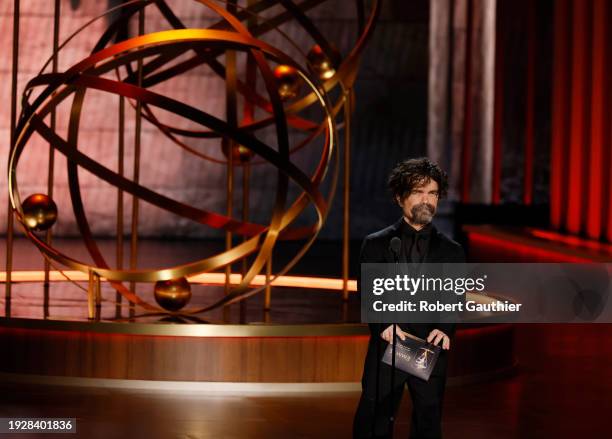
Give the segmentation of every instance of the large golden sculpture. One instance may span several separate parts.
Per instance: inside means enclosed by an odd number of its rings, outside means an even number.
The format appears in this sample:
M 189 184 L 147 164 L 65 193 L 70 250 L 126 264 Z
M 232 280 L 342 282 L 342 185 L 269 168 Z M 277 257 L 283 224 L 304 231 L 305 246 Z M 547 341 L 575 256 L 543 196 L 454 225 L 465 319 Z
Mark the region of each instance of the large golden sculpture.
M 286 266 L 270 277 L 268 281 L 290 269 L 312 244 L 324 222 L 334 195 L 340 164 L 336 124 L 341 121 L 344 130 L 345 207 L 348 207 L 348 177 L 350 113 L 353 105 L 352 87 L 356 77 L 359 58 L 379 11 L 378 0 L 373 3 L 366 23 L 364 2 L 358 0 L 359 36 L 351 52 L 344 59 L 315 27 L 306 12 L 323 1 L 250 1 L 245 8 L 228 1 L 225 8 L 214 0 L 194 0 L 219 15 L 219 22 L 206 29 L 187 28 L 163 0 L 130 1 L 108 12 L 118 15 L 98 41 L 89 56 L 62 72 L 40 74 L 27 83 L 22 100 L 23 106 L 17 125 L 9 162 L 9 187 L 11 204 L 28 237 L 51 263 L 90 274 L 90 300 L 100 301 L 100 279 L 108 281 L 121 296 L 149 312 L 166 311 L 142 299 L 133 288 L 135 282 L 156 282 L 156 298 L 162 301 L 178 291 L 181 299 L 169 299 L 167 310 L 176 311 L 187 303 L 190 295 L 186 277 L 225 268 L 228 275 L 231 264 L 251 258 L 238 285 L 231 286 L 223 298 L 205 307 L 181 309 L 182 314 L 196 314 L 239 301 L 260 291 L 266 286 L 253 288 L 249 284 L 269 263 L 276 241 L 285 239 L 304 240 L 305 244 Z M 202 160 L 202 166 L 226 165 L 228 175 L 228 211 L 224 214 L 185 204 L 141 185 L 137 178 L 129 179 L 120 172 L 104 166 L 82 152 L 79 146 L 88 140 L 79 137 L 82 107 L 90 89 L 120 96 L 136 109 L 137 115 L 154 125 L 178 147 Z M 137 202 L 143 201 L 204 226 L 224 230 L 228 239 L 225 252 L 190 263 L 158 269 L 141 269 L 133 262 L 129 269 L 109 266 L 93 236 L 83 203 L 78 174 L 79 167 L 134 197 L 133 228 L 133 246 L 137 238 Z M 34 133 L 45 139 L 58 152 L 67 158 L 67 172 L 72 206 L 81 235 L 94 263 L 85 263 L 55 249 L 34 231 L 53 224 L 49 220 L 34 224 L 24 205 L 17 184 L 18 161 Z M 210 67 L 225 83 L 227 112 L 225 120 L 197 108 L 153 91 L 154 86 L 202 65 Z M 273 195 L 274 208 L 267 224 L 251 223 L 245 215 L 240 219 L 233 217 L 231 204 L 234 170 L 241 169 L 247 186 L 250 167 L 259 163 L 272 164 L 276 169 L 276 191 Z M 292 45 L 297 46 L 277 26 L 293 19 L 313 38 L 312 47 L 300 48 L 302 59 L 296 59 L 258 38 L 266 32 L 278 32 Z M 144 27 L 144 13 L 147 8 L 157 8 L 169 25 L 169 29 L 122 39 L 117 36 L 131 18 L 138 16 L 141 31 Z M 322 149 L 316 170 L 310 176 L 292 162 L 292 153 L 309 145 L 320 138 Z M 62 137 L 45 121 L 61 102 L 70 102 L 68 136 Z M 189 140 L 217 139 L 226 159 L 222 160 L 194 146 Z M 169 112 L 197 124 L 198 130 L 186 130 L 162 121 L 162 112 Z M 294 227 L 294 222 L 310 205 L 316 210 L 316 221 L 308 226 Z M 258 139 L 257 131 L 274 127 L 277 144 L 274 148 Z M 303 193 L 289 205 L 287 195 L 290 182 L 297 184 Z M 237 95 L 250 109 L 240 123 L 237 117 Z M 235 53 L 246 54 L 246 72 L 239 75 Z M 292 145 L 290 129 L 306 133 L 305 139 Z M 307 108 L 311 113 L 317 107 L 320 120 L 311 120 L 302 115 Z M 278 6 L 283 8 L 275 16 L 262 17 L 262 12 Z M 254 77 L 262 81 L 266 94 L 262 95 L 251 81 Z M 345 239 L 348 246 L 348 212 L 345 212 Z M 255 118 L 254 107 L 265 112 L 265 117 Z M 234 245 L 231 235 L 243 236 L 242 242 Z M 67 39 L 75 38 L 88 27 L 89 23 Z M 321 191 L 322 184 L 329 180 L 327 194 Z M 348 264 L 345 260 L 345 279 L 348 275 Z M 175 291 L 164 286 L 177 286 Z M 140 166 L 137 152 L 136 167 Z M 60 211 L 58 217 L 69 213 Z

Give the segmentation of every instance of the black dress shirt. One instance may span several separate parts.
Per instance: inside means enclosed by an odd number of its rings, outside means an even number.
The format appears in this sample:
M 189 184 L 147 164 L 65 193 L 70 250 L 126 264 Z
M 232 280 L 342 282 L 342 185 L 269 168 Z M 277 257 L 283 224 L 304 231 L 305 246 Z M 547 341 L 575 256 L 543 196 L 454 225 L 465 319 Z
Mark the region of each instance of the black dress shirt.
M 426 255 L 430 240 L 432 228 L 432 224 L 430 222 L 419 230 L 414 228 L 403 219 L 401 227 L 402 241 L 402 250 L 405 261 L 415 263 L 422 263 Z

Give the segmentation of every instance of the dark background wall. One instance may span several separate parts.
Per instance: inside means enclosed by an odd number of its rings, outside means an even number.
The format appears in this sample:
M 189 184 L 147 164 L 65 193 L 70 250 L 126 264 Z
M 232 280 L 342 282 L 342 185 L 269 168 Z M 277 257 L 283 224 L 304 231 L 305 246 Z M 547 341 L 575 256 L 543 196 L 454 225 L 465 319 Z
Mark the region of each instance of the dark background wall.
M 501 162 L 502 166 L 501 173 L 500 202 L 505 203 L 525 203 L 525 176 L 526 143 L 531 140 L 533 147 L 533 166 L 532 171 L 533 179 L 530 189 L 532 193 L 530 204 L 549 204 L 549 177 L 551 110 L 551 80 L 553 16 L 553 2 L 549 0 L 541 0 L 534 2 L 522 0 L 518 1 L 500 0 L 497 3 L 497 51 L 498 93 L 496 98 L 500 99 L 501 111 Z
M 397 207 L 392 203 L 386 188 L 386 178 L 393 165 L 400 160 L 426 154 L 427 118 L 427 95 L 429 4 L 427 0 L 406 1 L 392 0 L 383 2 L 383 12 L 372 39 L 365 52 L 356 86 L 357 105 L 354 117 L 353 130 L 351 184 L 351 237 L 358 239 L 393 222 L 400 214 Z M 341 235 L 342 210 L 339 200 L 332 210 L 327 223 L 320 236 L 325 239 L 339 239 Z

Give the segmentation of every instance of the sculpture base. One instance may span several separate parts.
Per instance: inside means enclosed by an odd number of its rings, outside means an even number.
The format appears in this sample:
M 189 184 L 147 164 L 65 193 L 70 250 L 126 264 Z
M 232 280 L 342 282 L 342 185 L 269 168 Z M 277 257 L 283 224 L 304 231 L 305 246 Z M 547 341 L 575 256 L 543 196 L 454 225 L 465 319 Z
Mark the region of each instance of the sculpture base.
M 0 348 L 3 352 L 0 373 L 56 377 L 193 382 L 244 383 L 359 383 L 369 337 L 367 325 L 359 324 L 257 324 L 235 325 L 121 323 L 0 318 Z M 449 384 L 463 384 L 490 379 L 511 372 L 515 365 L 513 350 L 513 325 L 471 325 L 457 330 L 449 367 Z M 486 361 L 477 353 L 487 351 Z

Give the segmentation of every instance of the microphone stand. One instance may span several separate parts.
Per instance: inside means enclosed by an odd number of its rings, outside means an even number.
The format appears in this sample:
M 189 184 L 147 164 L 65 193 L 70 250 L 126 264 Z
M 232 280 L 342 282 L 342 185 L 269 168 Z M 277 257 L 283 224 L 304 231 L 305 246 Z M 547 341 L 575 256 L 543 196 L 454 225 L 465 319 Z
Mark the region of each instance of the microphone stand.
M 374 415 L 372 420 L 371 429 L 371 437 L 374 438 L 375 436 L 377 415 L 378 415 L 379 396 L 380 378 L 380 350 L 380 335 L 377 330 L 374 336 L 376 339 L 376 381 L 375 398 Z
M 373 334 L 376 338 L 376 375 L 375 398 L 374 415 L 371 427 L 371 437 L 375 437 L 375 429 L 379 406 L 380 392 L 380 365 L 381 359 L 380 350 L 380 334 Z M 391 386 L 389 395 L 390 401 L 389 427 L 391 432 L 394 425 L 394 386 L 395 382 L 394 378 L 395 374 L 395 356 L 397 332 L 396 325 L 392 322 L 393 333 L 392 338 L 391 382 Z M 400 241 L 399 249 L 390 248 L 394 256 L 396 267 L 399 263 L 399 253 L 401 250 L 401 240 L 398 238 L 393 238 Z
M 394 397 L 395 391 L 394 387 L 395 381 L 395 363 L 396 341 L 397 333 L 396 324 L 392 323 L 393 332 L 392 339 L 392 354 L 391 367 L 390 392 L 389 426 L 389 432 L 392 436 L 394 425 Z M 399 255 L 397 251 L 394 251 L 394 253 L 396 268 L 398 268 L 399 262 Z

